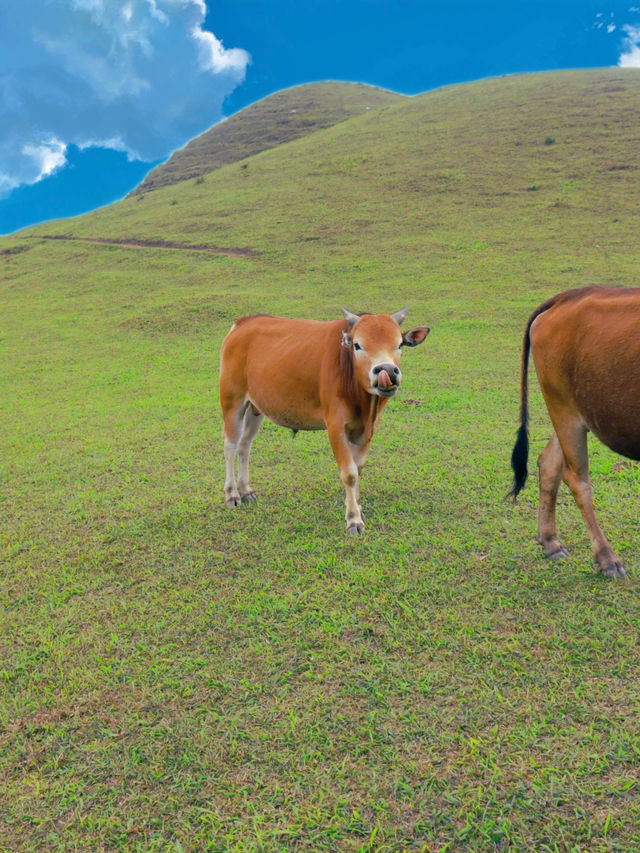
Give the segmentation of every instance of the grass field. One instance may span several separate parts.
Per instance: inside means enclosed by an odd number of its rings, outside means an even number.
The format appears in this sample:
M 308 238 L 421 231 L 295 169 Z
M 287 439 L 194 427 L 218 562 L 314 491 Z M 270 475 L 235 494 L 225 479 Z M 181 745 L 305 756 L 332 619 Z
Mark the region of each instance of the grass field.
M 0 566 L 0 851 L 576 851 L 594 853 L 640 850 L 640 748 L 638 467 L 591 443 L 594 488 L 601 525 L 630 571 L 626 581 L 609 583 L 595 572 L 585 528 L 566 488 L 561 491 L 558 528 L 572 558 L 546 564 L 535 541 L 536 477 L 515 506 L 504 499 L 510 485 L 509 457 L 517 426 L 520 346 L 526 320 L 537 303 L 563 289 L 591 283 L 637 285 L 638 112 L 640 72 L 615 70 L 506 78 L 443 90 L 385 106 L 198 177 L 152 191 L 80 219 L 46 225 L 0 240 Z M 231 512 L 224 507 L 221 423 L 217 399 L 218 347 L 235 317 L 258 311 L 333 320 L 342 304 L 355 311 L 412 309 L 406 325 L 425 323 L 433 329 L 424 346 L 404 354 L 404 388 L 385 412 L 362 483 L 367 535 L 355 540 L 344 534 L 343 492 L 325 432 L 292 434 L 266 422 L 253 447 L 252 481 L 261 501 Z M 73 237 L 246 250 L 237 258 L 204 251 L 82 243 Z M 551 429 L 532 377 L 532 466 Z

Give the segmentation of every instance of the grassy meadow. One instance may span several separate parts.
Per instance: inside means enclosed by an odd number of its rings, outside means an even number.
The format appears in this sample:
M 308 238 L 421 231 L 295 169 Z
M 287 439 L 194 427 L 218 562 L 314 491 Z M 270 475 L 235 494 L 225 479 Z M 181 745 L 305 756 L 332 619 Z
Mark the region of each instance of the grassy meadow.
M 386 103 L 263 152 L 142 194 L 78 219 L 49 223 L 0 240 L 0 851 L 381 851 L 528 851 L 596 853 L 640 850 L 640 745 L 638 468 L 591 442 L 594 489 L 600 523 L 630 572 L 626 581 L 607 582 L 594 569 L 587 533 L 567 488 L 560 489 L 559 535 L 572 554 L 564 563 L 546 563 L 535 540 L 537 501 L 535 461 L 551 430 L 532 374 L 531 479 L 516 506 L 504 499 L 510 485 L 509 459 L 518 417 L 520 350 L 526 319 L 539 302 L 562 289 L 589 284 L 636 285 L 640 71 L 615 70 L 501 78 Z M 362 480 L 365 538 L 345 536 L 342 486 L 325 433 L 291 433 L 266 422 L 252 447 L 252 481 L 259 503 L 226 510 L 217 378 L 219 345 L 237 315 L 260 312 L 333 320 L 343 304 L 353 311 L 393 311 L 412 306 L 406 325 L 430 325 L 427 343 L 403 356 L 404 387 L 385 412 Z

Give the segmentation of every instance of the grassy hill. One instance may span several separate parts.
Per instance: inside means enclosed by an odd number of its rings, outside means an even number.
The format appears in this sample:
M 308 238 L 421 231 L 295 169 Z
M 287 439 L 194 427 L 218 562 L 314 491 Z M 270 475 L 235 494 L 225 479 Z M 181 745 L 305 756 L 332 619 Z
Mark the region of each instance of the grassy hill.
M 593 283 L 636 285 L 640 71 L 614 70 L 500 78 L 396 101 L 75 220 L 48 223 L 0 240 L 0 518 L 0 765 L 0 848 L 25 850 L 628 851 L 640 847 L 638 673 L 638 469 L 592 443 L 592 473 L 601 524 L 630 570 L 630 579 L 612 585 L 595 574 L 583 522 L 565 489 L 558 505 L 561 536 L 573 556 L 564 564 L 545 564 L 535 541 L 536 477 L 516 507 L 503 500 L 510 481 L 508 461 L 517 422 L 520 345 L 526 319 L 538 302 L 561 289 Z M 367 535 L 355 542 L 343 533 L 342 489 L 325 433 L 291 434 L 265 423 L 251 455 L 260 503 L 229 512 L 222 503 L 221 423 L 216 396 L 219 346 L 235 316 L 258 311 L 333 319 L 343 304 L 354 310 L 394 310 L 411 305 L 410 322 L 433 328 L 425 346 L 404 355 L 404 391 L 387 408 L 362 482 Z M 532 466 L 551 429 L 532 378 Z
M 163 164 L 151 172 L 130 195 L 135 195 L 193 178 L 201 177 L 225 165 L 237 162 L 260 152 L 308 135 L 320 129 L 332 126 L 356 115 L 404 100 L 405 96 L 371 86 L 336 82 L 305 85 L 275 93 L 232 116 L 190 142 Z

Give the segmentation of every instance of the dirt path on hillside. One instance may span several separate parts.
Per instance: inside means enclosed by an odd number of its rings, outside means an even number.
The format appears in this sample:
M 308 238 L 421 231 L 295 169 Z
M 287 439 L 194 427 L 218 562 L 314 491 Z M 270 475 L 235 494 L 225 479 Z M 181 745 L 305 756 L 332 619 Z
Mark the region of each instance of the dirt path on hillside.
M 132 239 L 128 240 L 116 240 L 105 238 L 92 238 L 61 235 L 28 235 L 28 239 L 58 241 L 81 242 L 100 245 L 105 245 L 136 249 L 155 249 L 202 252 L 230 257 L 243 258 L 252 258 L 256 256 L 255 252 L 248 247 L 238 248 L 217 247 L 202 245 L 192 245 L 160 240 L 153 240 L 149 241 Z

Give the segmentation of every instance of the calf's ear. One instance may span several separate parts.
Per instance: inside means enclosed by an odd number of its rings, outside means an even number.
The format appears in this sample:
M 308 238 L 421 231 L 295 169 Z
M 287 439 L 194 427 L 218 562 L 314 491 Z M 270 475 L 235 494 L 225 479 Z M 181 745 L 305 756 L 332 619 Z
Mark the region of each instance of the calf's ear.
M 416 327 L 404 333 L 402 340 L 403 340 L 403 345 L 413 347 L 422 343 L 426 338 L 430 331 L 429 327 Z

